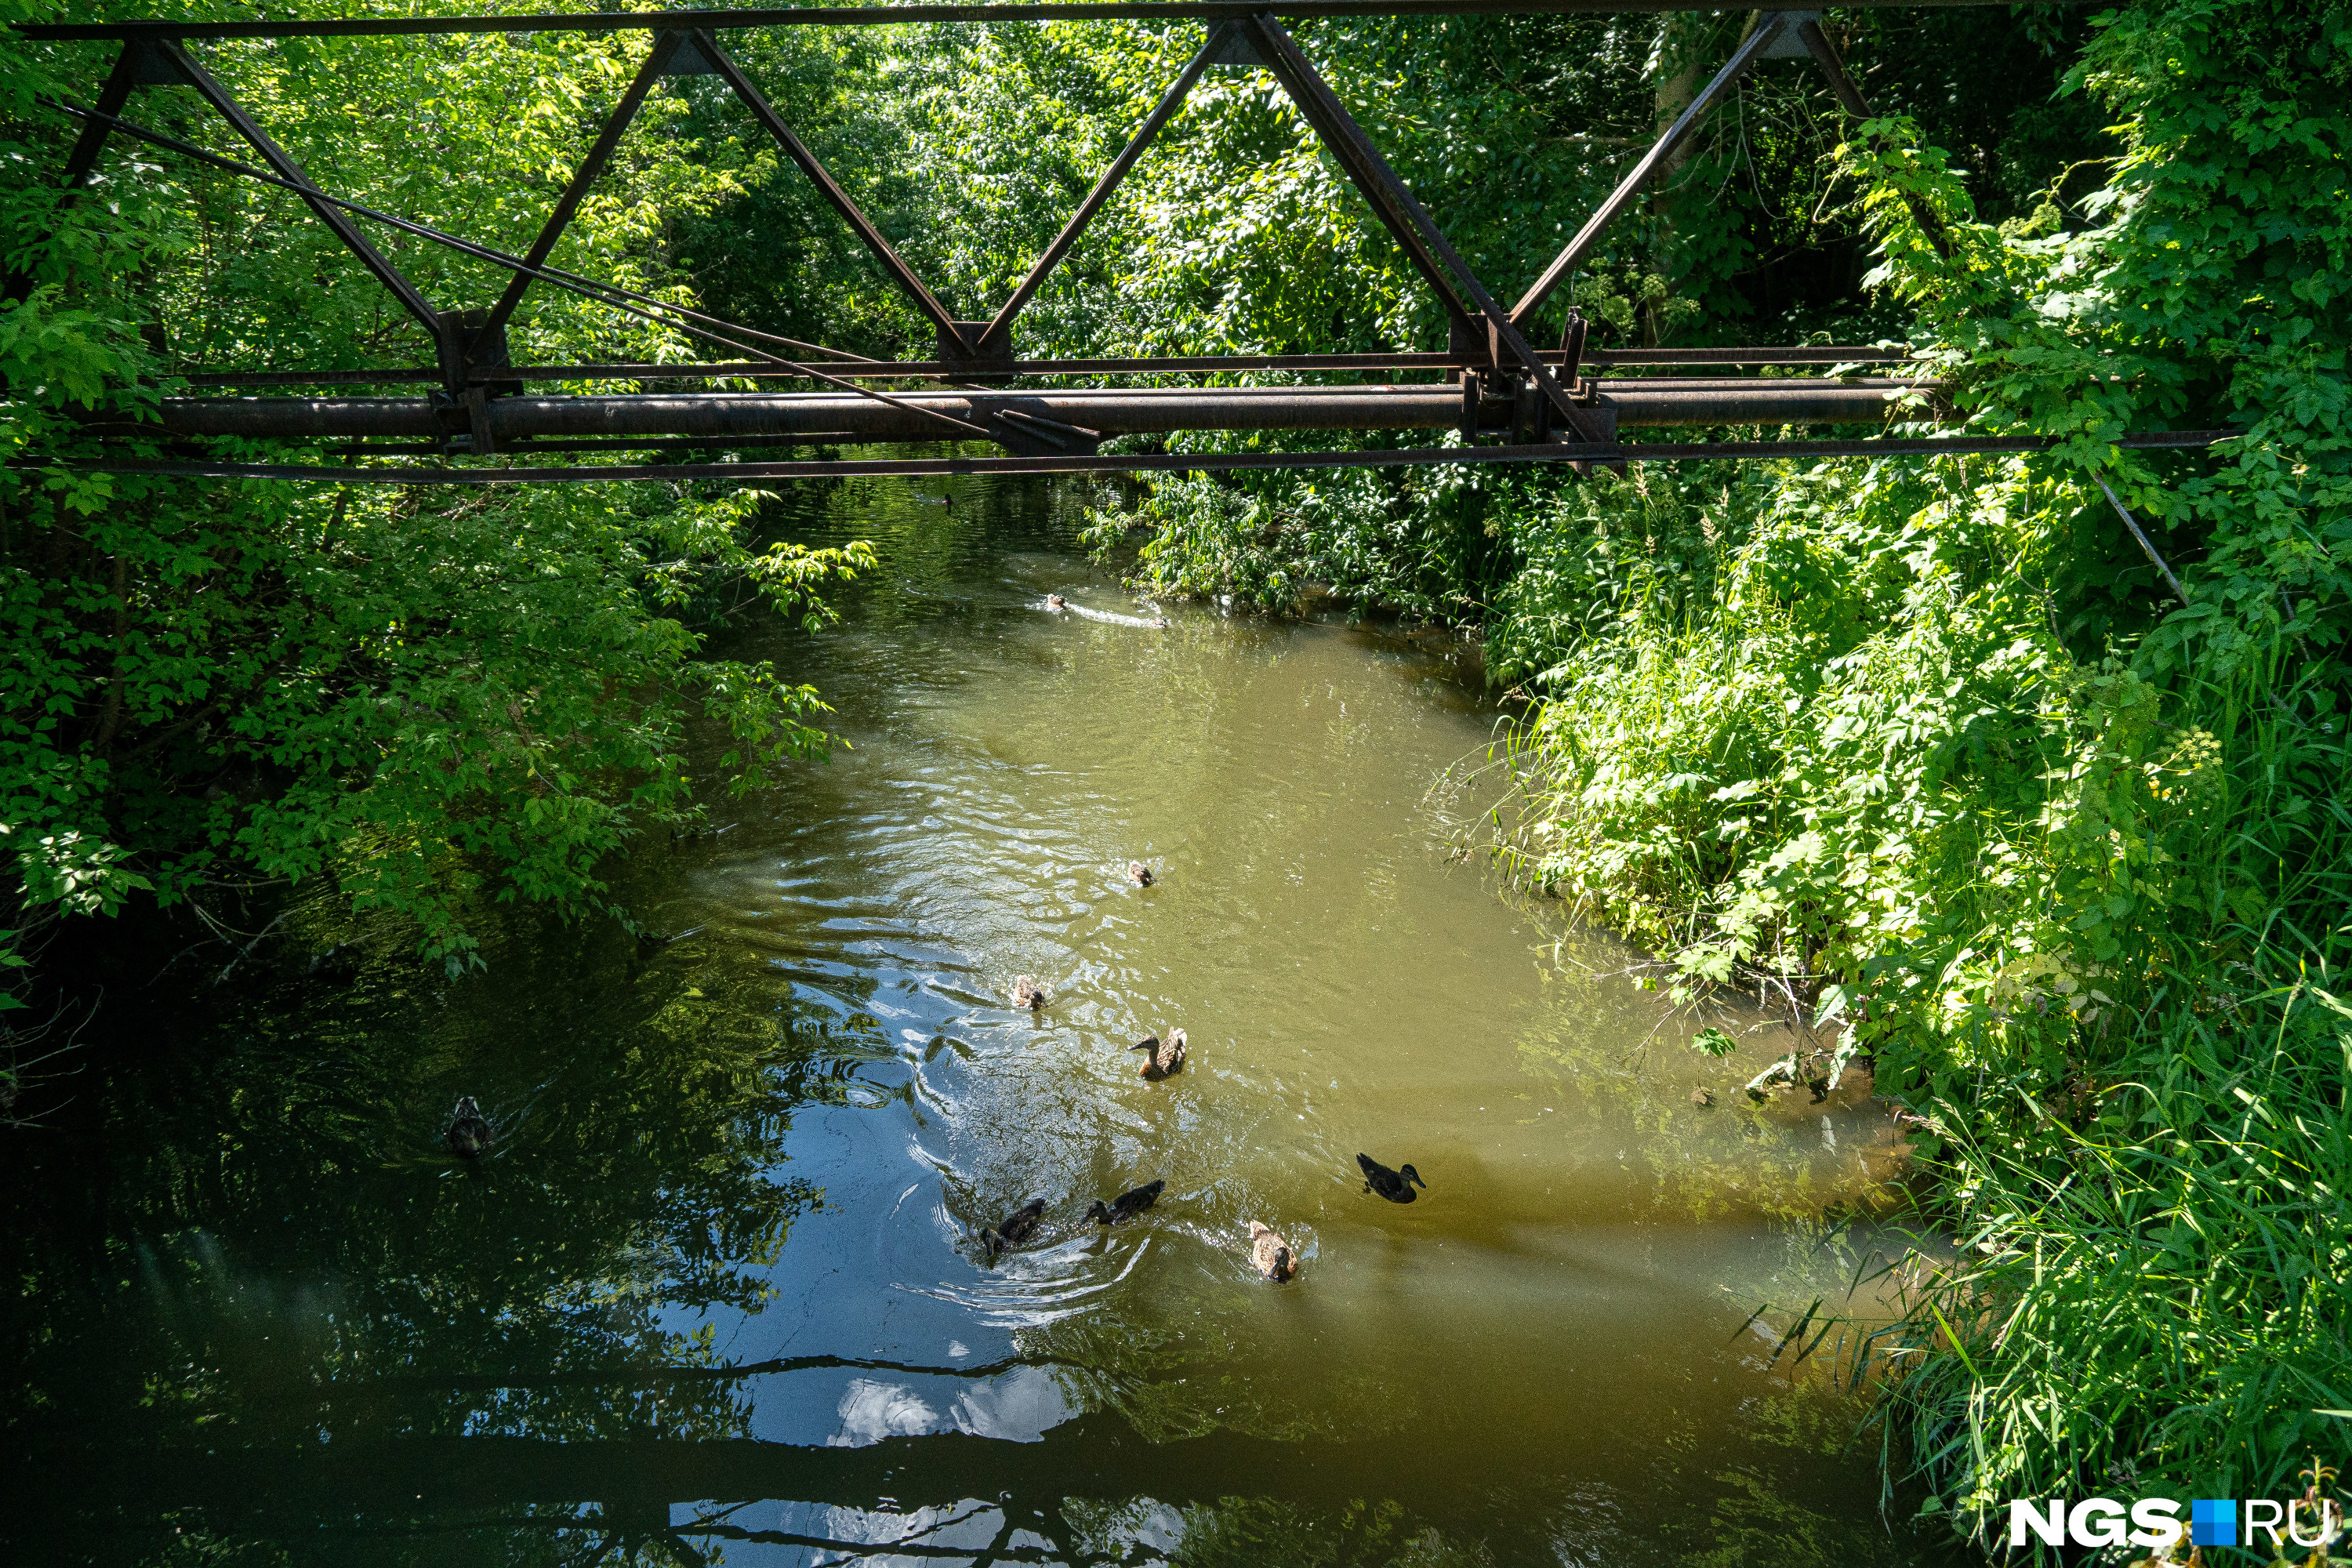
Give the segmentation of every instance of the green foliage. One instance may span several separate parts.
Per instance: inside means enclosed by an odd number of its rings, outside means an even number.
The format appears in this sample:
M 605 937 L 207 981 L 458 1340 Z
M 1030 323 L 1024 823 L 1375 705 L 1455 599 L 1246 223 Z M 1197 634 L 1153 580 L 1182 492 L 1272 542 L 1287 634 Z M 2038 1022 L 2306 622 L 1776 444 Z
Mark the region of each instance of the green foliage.
M 813 552 L 756 540 L 758 497 L 617 486 L 459 492 L 114 479 L 75 470 L 93 415 L 133 419 L 177 370 L 430 360 L 423 332 L 290 197 L 117 144 L 88 188 L 68 200 L 53 180 L 77 127 L 43 100 L 82 96 L 99 55 L 0 42 L 0 163 L 26 174 L 0 190 L 0 265 L 23 282 L 0 321 L 0 630 L 13 654 L 0 679 L 0 831 L 18 927 L 60 912 L 111 914 L 136 894 L 175 904 L 226 890 L 333 877 L 356 905 L 414 918 L 425 954 L 457 969 L 474 958 L 467 912 L 486 899 L 543 901 L 574 913 L 613 909 L 597 863 L 646 826 L 687 820 L 708 784 L 756 787 L 782 762 L 823 752 L 817 695 L 765 665 L 706 659 L 701 644 L 719 604 L 739 595 L 790 615 L 823 616 L 819 588 L 871 563 L 863 547 Z M 209 66 L 331 188 L 520 250 L 630 68 L 625 39 L 551 35 L 429 39 L 395 51 L 335 39 L 210 46 Z M 688 104 L 658 94 L 555 256 L 642 289 L 683 294 L 670 225 L 740 189 L 740 149 L 707 150 L 678 132 Z M 644 323 L 617 322 L 569 296 L 536 293 L 515 325 L 515 351 L 530 358 L 662 357 L 682 346 Z M 503 277 L 409 238 L 376 237 L 429 297 L 452 305 L 492 298 Z M 232 134 L 181 88 L 148 88 L 132 101 L 133 117 L 233 153 Z M 732 737 L 712 780 L 689 773 L 683 752 L 689 723 Z M 470 149 L 454 165 L 417 127 Z

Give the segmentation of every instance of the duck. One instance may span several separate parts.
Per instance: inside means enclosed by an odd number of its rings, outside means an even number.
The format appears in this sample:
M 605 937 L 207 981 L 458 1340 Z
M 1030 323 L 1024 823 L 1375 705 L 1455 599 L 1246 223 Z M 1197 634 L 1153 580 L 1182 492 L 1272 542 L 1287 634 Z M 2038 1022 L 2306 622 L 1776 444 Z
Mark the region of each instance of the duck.
M 1125 1221 L 1152 1206 L 1167 1184 L 1160 1178 L 1123 1194 L 1108 1205 L 1098 1200 L 1088 1209 L 1087 1217 L 1107 1226 Z
M 1146 888 L 1153 886 L 1156 880 L 1155 874 L 1148 865 L 1140 861 L 1131 860 L 1127 865 L 1127 877 L 1137 886 Z
M 1253 1220 L 1250 1225 L 1252 1262 L 1262 1276 L 1275 1282 L 1287 1281 L 1297 1271 L 1295 1256 L 1287 1240 L 1261 1221 Z
M 1009 1215 L 996 1226 L 984 1228 L 981 1237 L 992 1260 L 1006 1249 L 1024 1244 L 1035 1232 L 1040 1223 L 1046 1201 L 1039 1196 Z
M 1066 598 L 1057 594 L 1049 594 L 1046 597 L 1046 606 L 1049 611 L 1058 612 L 1067 609 Z
M 1150 1053 L 1139 1070 L 1139 1076 L 1148 1080 L 1158 1081 L 1182 1069 L 1186 1055 L 1187 1037 L 1182 1028 L 1170 1030 L 1169 1037 L 1164 1043 L 1156 1036 L 1148 1037 L 1129 1048 Z
M 1413 1166 L 1409 1163 L 1393 1171 L 1360 1152 L 1356 1159 L 1365 1179 L 1364 1192 L 1374 1193 L 1392 1203 L 1409 1204 L 1417 1200 L 1413 1186 L 1427 1187 Z
M 475 1159 L 494 1142 L 494 1129 L 482 1115 L 474 1096 L 463 1096 L 457 1102 L 443 1138 L 453 1154 L 465 1159 Z
M 1016 1005 L 1034 1011 L 1041 1010 L 1047 1001 L 1046 994 L 1033 975 L 1023 974 L 1015 979 L 1013 988 L 1013 999 Z

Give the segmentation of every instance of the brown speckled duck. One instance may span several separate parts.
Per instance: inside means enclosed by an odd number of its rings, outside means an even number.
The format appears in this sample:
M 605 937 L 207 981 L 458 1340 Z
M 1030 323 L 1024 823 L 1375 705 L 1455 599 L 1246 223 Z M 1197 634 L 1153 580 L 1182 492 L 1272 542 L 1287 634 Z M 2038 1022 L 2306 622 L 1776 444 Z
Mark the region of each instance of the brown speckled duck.
M 1046 993 L 1033 975 L 1024 974 L 1015 979 L 1013 988 L 1013 999 L 1015 1005 L 1035 1011 L 1041 1010 L 1046 1002 Z
M 1131 1050 L 1147 1052 L 1147 1058 L 1139 1070 L 1139 1076 L 1150 1081 L 1158 1081 L 1182 1069 L 1186 1055 L 1187 1036 L 1182 1028 L 1173 1028 L 1164 1042 L 1157 1036 L 1150 1037 L 1130 1047 Z
M 1253 1220 L 1250 1226 L 1252 1262 L 1261 1275 L 1272 1281 L 1282 1282 L 1290 1279 L 1297 1271 L 1295 1256 L 1287 1240 L 1263 1222 Z
M 1148 888 L 1153 885 L 1156 879 L 1153 870 L 1143 862 L 1131 860 L 1127 867 L 1127 876 L 1136 886 Z

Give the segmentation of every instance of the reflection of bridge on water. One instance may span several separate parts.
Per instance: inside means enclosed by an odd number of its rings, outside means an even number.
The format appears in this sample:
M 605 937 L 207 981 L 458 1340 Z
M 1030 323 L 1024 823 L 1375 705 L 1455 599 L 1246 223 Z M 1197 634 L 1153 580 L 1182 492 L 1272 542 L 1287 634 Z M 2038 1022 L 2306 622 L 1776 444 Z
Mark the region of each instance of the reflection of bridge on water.
M 702 12 L 216 22 L 156 21 L 20 26 L 33 39 L 118 39 L 121 49 L 94 107 L 62 105 L 84 124 L 64 174 L 69 190 L 88 180 L 110 136 L 122 135 L 298 195 L 404 306 L 434 347 L 434 366 L 262 374 L 205 368 L 187 382 L 225 387 L 434 385 L 430 396 L 164 397 L 154 426 L 110 427 L 107 434 L 197 440 L 231 437 L 331 442 L 341 458 L 653 450 L 665 460 L 623 467 L 253 465 L 209 461 L 198 447 L 162 462 L 116 458 L 103 468 L 406 482 L 1042 469 L 1211 468 L 1635 458 L 2033 449 L 2032 440 L 1937 439 L 1623 444 L 1620 429 L 1668 426 L 1850 426 L 1937 417 L 1937 384 L 1916 376 L 1856 376 L 1859 366 L 1903 364 L 1906 352 L 1868 347 L 1599 351 L 1576 310 L 1563 311 L 1558 348 L 1535 346 L 1549 300 L 1746 71 L 1775 56 L 1810 59 L 1851 116 L 1870 112 L 1813 11 L 1765 11 L 1718 70 L 1514 304 L 1506 308 L 1482 283 L 1277 18 L 1715 8 L 1706 0 L 1215 0 L 1079 3 L 943 5 Z M 1192 19 L 1207 23 L 1206 39 L 991 321 L 957 320 L 718 43 L 719 31 L 756 26 L 1087 18 Z M 1444 353 L 1036 360 L 1013 353 L 1017 318 L 1206 71 L 1223 66 L 1270 72 L 1431 291 L 1449 322 Z M 188 50 L 191 40 L 544 32 L 648 32 L 652 47 L 526 254 L 511 255 L 320 190 Z M 549 265 L 549 256 L 646 100 L 666 78 L 716 76 L 808 178 L 937 334 L 932 360 L 879 362 L 751 330 Z M 741 353 L 726 363 L 512 365 L 506 325 L 535 281 Z M 1207 454 L 1139 458 L 1097 455 L 1106 438 L 1190 431 L 1386 431 L 1456 429 L 1459 445 L 1358 452 Z M 509 273 L 503 293 L 488 308 L 440 310 L 365 237 L 354 217 L 450 247 Z M 676 449 L 943 439 L 992 442 L 1013 456 L 992 459 L 685 463 Z M 267 168 L 226 159 L 124 118 L 132 91 L 149 84 L 190 87 L 252 145 Z M 1004 390 L 1011 380 L 1252 374 L 1442 374 L 1443 383 Z M 812 382 L 824 393 L 528 395 L 530 384 L 748 379 Z M 1722 376 L 1725 368 L 1811 367 L 1844 372 L 1825 376 Z M 2137 437 L 2136 444 L 2203 447 L 2216 432 Z M 1943 245 L 1941 225 L 1913 200 L 1929 242 Z M 1706 379 L 1637 374 L 1681 369 L 1717 371 Z M 900 393 L 873 384 L 911 381 L 940 389 Z
M 100 1456 L 84 1451 L 54 1469 L 30 1457 L 0 1489 L 16 1540 L 31 1546 L 43 1518 L 86 1549 L 92 1528 L 125 1493 L 209 1536 L 281 1542 L 451 1537 L 479 1530 L 574 1534 L 610 1548 L 658 1543 L 695 1562 L 694 1540 L 813 1548 L 864 1556 L 1090 1564 L 1133 1560 L 1086 1547 L 1065 1508 L 1069 1500 L 1109 1500 L 1140 1513 L 1268 1496 L 1336 1513 L 1362 1500 L 1366 1476 L 1384 1464 L 1369 1444 L 1250 1436 L 1227 1430 L 1152 1443 L 1118 1414 L 1076 1416 L 1027 1441 L 952 1430 L 829 1447 L 740 1439 L 424 1436 Z M 1382 1497 L 1425 1515 L 1456 1501 L 1479 1478 L 1433 1452 L 1381 1476 Z M 833 1531 L 856 1524 L 858 1538 L 761 1525 L 782 1513 L 824 1511 Z M 941 1544 L 940 1527 L 995 1513 L 988 1543 Z M 1050 1543 L 1050 1551 L 1014 1543 L 1023 1532 Z M 593 1548 L 572 1561 L 602 1561 Z

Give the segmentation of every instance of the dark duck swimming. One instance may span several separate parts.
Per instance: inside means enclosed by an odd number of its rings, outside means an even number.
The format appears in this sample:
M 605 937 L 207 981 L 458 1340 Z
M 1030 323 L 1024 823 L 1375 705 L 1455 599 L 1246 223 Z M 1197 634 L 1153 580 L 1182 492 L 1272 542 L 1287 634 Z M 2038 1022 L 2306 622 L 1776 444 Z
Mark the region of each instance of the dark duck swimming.
M 477 1158 L 489 1148 L 495 1138 L 494 1130 L 481 1113 L 474 1097 L 465 1095 L 457 1101 L 443 1138 L 452 1153 L 466 1159 Z
M 1408 1204 L 1414 1202 L 1417 1195 L 1413 1189 L 1417 1185 L 1426 1191 L 1426 1185 L 1412 1163 L 1406 1163 L 1399 1170 L 1392 1170 L 1360 1152 L 1357 1161 L 1365 1180 L 1364 1191 L 1376 1194 L 1392 1203 Z
M 1154 1181 L 1123 1194 L 1108 1205 L 1098 1200 L 1088 1210 L 1087 1217 L 1107 1226 L 1129 1219 L 1152 1206 L 1166 1185 L 1164 1180 Z
M 992 1260 L 1005 1250 L 1024 1245 L 1034 1235 L 1040 1224 L 1046 1202 L 1040 1196 L 1010 1214 L 997 1226 L 985 1228 L 981 1235 Z

